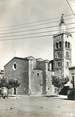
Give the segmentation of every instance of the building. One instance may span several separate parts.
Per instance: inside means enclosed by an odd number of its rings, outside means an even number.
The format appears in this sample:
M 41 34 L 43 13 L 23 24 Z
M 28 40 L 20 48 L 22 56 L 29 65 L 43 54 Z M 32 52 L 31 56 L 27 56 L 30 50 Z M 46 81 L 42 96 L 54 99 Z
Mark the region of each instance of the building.
M 73 87 L 75 88 L 75 66 L 73 66 L 69 68 L 70 73 L 69 71 L 70 75 L 70 81 L 74 82 L 73 83 Z
M 62 14 L 59 25 L 59 33 L 55 34 L 53 37 L 53 55 L 54 59 L 50 61 L 48 60 L 44 60 L 40 58 L 37 59 L 31 56 L 24 58 L 15 57 L 7 63 L 4 67 L 5 77 L 8 79 L 17 79 L 19 80 L 21 84 L 20 87 L 17 88 L 17 94 L 23 94 L 36 95 L 47 94 L 51 94 L 52 90 L 52 75 L 55 76 L 57 77 L 55 78 L 60 78 L 60 79 L 64 78 L 69 77 L 69 68 L 71 65 L 71 40 L 72 36 L 67 30 L 63 15 L 64 14 Z
M 69 76 L 69 68 L 71 65 L 71 41 L 72 37 L 71 32 L 70 34 L 67 30 L 67 27 L 64 20 L 63 14 L 62 13 L 61 19 L 59 25 L 59 33 L 54 35 L 53 38 L 53 49 L 54 63 L 54 68 L 53 66 L 54 70 L 55 76 L 61 78 L 65 78 Z
M 10 79 L 18 79 L 20 83 L 20 85 L 17 89 L 17 92 L 16 93 L 21 95 L 23 94 L 36 95 L 47 94 L 51 93 L 52 88 L 51 87 L 52 84 L 51 79 L 51 73 L 52 73 L 49 69 L 49 62 L 48 60 L 44 60 L 40 58 L 36 59 L 34 57 L 30 56 L 30 57 L 23 58 L 15 57 L 7 63 L 4 67 L 5 74 L 5 78 Z

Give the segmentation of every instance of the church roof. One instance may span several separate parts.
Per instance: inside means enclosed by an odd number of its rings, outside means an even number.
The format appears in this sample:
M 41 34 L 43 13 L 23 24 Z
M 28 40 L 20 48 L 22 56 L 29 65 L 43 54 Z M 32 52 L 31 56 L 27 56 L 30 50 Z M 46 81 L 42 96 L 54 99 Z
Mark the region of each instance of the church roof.
M 41 58 L 37 58 L 36 61 L 45 61 Z
M 8 65 L 11 61 L 18 59 L 23 60 L 25 60 L 25 58 L 17 57 L 13 57 L 9 62 L 4 65 L 4 67 Z
M 49 63 L 49 60 L 44 60 L 44 62 Z
M 36 59 L 32 56 L 29 56 L 24 59 L 26 59 L 31 60 Z

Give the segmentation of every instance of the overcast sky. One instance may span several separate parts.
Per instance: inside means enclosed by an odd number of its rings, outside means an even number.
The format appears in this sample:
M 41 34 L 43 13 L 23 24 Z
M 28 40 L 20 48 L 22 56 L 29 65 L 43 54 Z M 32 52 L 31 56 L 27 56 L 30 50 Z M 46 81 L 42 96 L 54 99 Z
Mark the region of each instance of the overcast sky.
M 33 56 L 37 58 L 41 57 L 41 58 L 45 59 L 49 59 L 49 60 L 53 59 L 53 48 L 52 43 L 53 45 L 53 40 L 51 36 L 38 38 L 28 38 L 17 40 L 13 40 L 13 35 L 11 32 L 16 31 L 16 30 L 20 32 L 16 34 L 18 35 L 14 37 L 16 38 L 23 38 L 22 36 L 24 33 L 23 31 L 21 34 L 20 30 L 26 31 L 25 33 L 30 34 L 35 32 L 35 33 L 39 32 L 39 30 L 37 31 L 33 30 L 32 32 L 29 32 L 26 30 L 30 30 L 31 28 L 38 28 L 47 26 L 58 25 L 59 23 L 59 18 L 63 12 L 65 16 L 72 14 L 72 12 L 67 3 L 66 0 L 0 0 L 0 34 L 1 32 L 0 37 L 1 40 L 6 39 L 10 39 L 10 41 L 0 41 L 0 68 L 3 68 L 4 65 L 15 56 L 21 57 L 32 56 Z M 74 66 L 75 64 L 75 47 L 74 49 L 75 43 L 74 35 L 73 33 L 72 46 L 72 62 Z M 51 19 L 53 18 L 57 18 L 58 22 L 54 23 L 45 24 L 45 20 L 47 23 L 49 20 L 47 19 Z M 27 27 L 28 22 L 29 23 L 36 24 L 33 27 L 31 25 Z M 50 31 L 53 29 L 44 29 L 40 31 Z M 53 32 L 51 33 L 52 32 L 48 33 L 38 34 L 39 35 L 49 34 L 53 34 Z M 40 25 L 37 22 L 43 23 L 43 25 Z M 9 36 L 9 34 L 5 35 L 5 33 L 11 33 Z M 74 4 L 71 4 L 73 7 L 74 10 Z M 18 28 L 15 30 L 14 26 Z M 65 22 L 67 23 L 67 19 Z M 72 18 L 70 21 L 73 20 Z M 35 26 L 38 25 L 39 25 L 39 26 Z M 24 26 L 23 28 L 21 27 Z M 72 1 L 71 3 L 73 3 Z M 37 34 L 36 35 L 37 37 Z

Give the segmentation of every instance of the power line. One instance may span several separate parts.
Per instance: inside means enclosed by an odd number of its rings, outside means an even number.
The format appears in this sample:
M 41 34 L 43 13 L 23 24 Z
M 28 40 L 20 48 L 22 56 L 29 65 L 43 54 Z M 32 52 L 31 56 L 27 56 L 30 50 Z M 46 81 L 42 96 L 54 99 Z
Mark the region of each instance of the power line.
M 6 31 L 17 30 L 18 28 L 18 30 L 22 28 L 27 28 L 35 26 L 35 27 L 38 26 L 49 24 L 51 23 L 52 24 L 52 22 L 48 22 L 44 23 L 43 22 L 40 24 L 36 23 L 38 24 L 35 24 L 31 25 L 33 24 L 29 25 L 21 25 L 20 28 L 18 24 L 18 27 L 9 28 L 5 29 L 0 29 L 0 31 Z M 59 23 L 57 21 L 54 22 Z M 59 25 L 55 25 L 57 26 Z M 51 28 L 52 27 L 53 27 L 52 25 Z M 72 19 L 72 18 L 71 17 L 71 19 Z M 70 23 L 69 22 L 69 24 L 70 24 Z M 55 26 L 54 26 L 54 27 L 55 27 Z
M 52 28 L 50 29 L 57 27 L 59 25 L 54 25 L 56 26 L 52 26 L 40 27 L 36 28 L 26 29 L 26 28 L 22 30 L 22 29 L 10 32 L 4 33 L 0 33 L 0 35 L 3 34 L 10 34 L 15 33 L 28 32 L 37 31 L 43 29 L 48 29 Z
M 27 36 L 36 34 L 37 35 L 41 33 L 47 33 L 56 32 L 60 30 L 53 30 L 51 31 L 43 31 L 39 32 L 27 33 L 22 34 L 21 32 L 21 34 L 11 35 L 13 34 L 9 35 L 5 35 L 1 36 L 0 34 L 0 38 L 8 37 L 12 37 L 21 36 L 25 36 L 26 35 Z
M 19 38 L 18 36 L 18 38 L 8 39 L 0 39 L 0 41 L 12 41 L 13 40 L 14 41 L 19 40 L 32 39 L 36 38 L 49 37 L 53 37 L 54 34 L 47 34 L 43 35 L 33 36 L 28 36 L 26 37 L 25 35 L 21 35 L 24 36 Z M 75 33 L 75 31 L 70 31 L 72 32 L 68 32 L 71 33 Z
M 6 28 L 10 30 L 12 29 L 10 28 L 18 28 L 23 26 L 27 26 L 34 25 L 33 26 L 40 23 L 43 23 L 41 24 L 40 24 L 41 26 L 45 21 L 45 25 L 46 24 L 48 24 L 47 20 L 48 21 L 50 22 L 48 23 L 52 23 L 60 21 L 55 19 L 59 19 L 57 18 L 53 18 L 51 19 L 41 20 L 42 22 L 38 21 L 40 22 L 33 21 L 35 22 L 27 23 L 23 23 L 18 25 L 14 25 L 5 27 L 0 27 L 1 28 L 3 29 Z M 72 16 L 73 15 L 68 15 L 64 17 Z M 67 19 L 74 19 L 72 18 L 64 18 Z M 54 21 L 53 22 L 53 20 L 54 20 Z M 35 24 L 33 24 L 33 23 L 34 23 Z M 1 30 L 0 29 L 0 31 L 1 31 Z M 43 22 L 43 21 L 44 21 L 44 22 Z M 46 22 L 47 22 L 47 23 L 46 23 Z
M 45 24 L 43 25 L 48 24 L 52 23 L 50 24 L 55 23 L 56 23 L 60 20 L 56 21 L 52 22 L 54 21 L 51 22 L 50 21 L 48 22 L 40 22 L 42 23 L 36 22 L 36 25 L 35 23 L 33 24 L 29 24 L 17 25 L 17 27 L 13 27 L 12 25 L 12 28 L 8 28 L 7 30 L 15 30 L 21 28 L 27 28 L 31 26 L 39 26 Z M 1 29 L 0 31 L 6 31 L 6 29 L 4 30 Z
M 23 33 L 19 34 L 21 33 L 17 34 L 13 35 L 14 34 L 8 35 L 0 35 L 0 38 L 2 38 L 6 37 L 4 38 L 9 37 L 14 37 L 19 36 L 23 36 L 27 35 L 25 36 L 29 35 L 27 36 L 36 34 L 37 35 L 41 33 L 50 33 L 54 32 L 52 33 L 57 32 L 60 30 L 56 29 L 58 30 L 45 31 L 37 32 L 27 33 L 21 34 Z M 72 28 L 68 28 L 68 30 L 73 29 L 75 29 L 75 27 L 70 27 Z
M 0 41 L 9 41 L 14 40 L 12 41 L 19 40 L 28 39 L 35 38 L 48 37 L 54 36 L 51 34 L 52 35 L 48 34 L 47 34 L 45 35 L 36 36 L 24 37 L 19 38 L 7 39 L 0 39 Z
M 47 23 L 44 23 L 37 25 L 33 25 L 30 27 L 30 25 L 26 27 L 27 26 L 22 25 L 24 26 L 20 28 L 25 28 L 25 29 L 31 27 L 30 28 L 32 27 L 35 26 L 36 27 L 47 24 L 51 23 L 49 22 L 45 22 Z M 16 29 L 13 29 L 1 30 L 0 31 L 8 31 L 11 30 L 9 31 L 19 29 L 20 30 L 18 26 Z M 49 27 L 51 27 L 51 28 L 59 26 L 57 25 L 53 25 Z M 74 24 L 75 22 L 70 22 L 72 23 L 67 23 L 66 25 L 70 24 Z
M 21 34 L 19 33 L 28 33 L 29 35 L 30 32 L 34 34 L 36 34 L 31 31 L 38 31 L 44 29 L 46 30 L 52 28 L 50 29 L 55 28 L 57 28 L 59 26 L 57 25 L 54 26 L 51 26 L 41 27 L 29 29 L 23 29 L 22 31 L 22 29 L 15 31 L 9 32 L 3 33 L 5 32 L 1 33 L 0 34 L 1 35 L 8 35 L 17 33 Z M 75 22 L 70 22 L 72 23 L 68 23 L 65 25 L 70 25 L 75 24 Z M 46 31 L 47 32 L 60 31 L 58 30 L 49 30 L 51 31 Z M 70 27 L 72 28 L 66 28 L 68 29 L 72 29 L 73 28 L 74 30 L 75 27 Z M 45 31 L 43 32 L 41 33 L 45 33 Z M 39 33 L 41 32 L 37 32 L 35 33 Z

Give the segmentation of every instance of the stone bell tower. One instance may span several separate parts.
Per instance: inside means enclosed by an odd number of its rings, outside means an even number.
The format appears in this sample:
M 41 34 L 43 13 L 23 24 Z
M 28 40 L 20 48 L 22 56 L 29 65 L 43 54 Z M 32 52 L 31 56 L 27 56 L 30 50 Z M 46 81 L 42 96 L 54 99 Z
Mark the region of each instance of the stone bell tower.
M 71 33 L 68 32 L 67 29 L 64 19 L 64 15 L 62 13 L 59 25 L 59 33 L 54 35 L 53 38 L 53 49 L 54 63 L 54 73 L 56 77 L 63 78 L 67 78 L 65 77 L 69 76 L 69 69 L 68 69 L 71 65 L 71 41 L 72 37 Z

